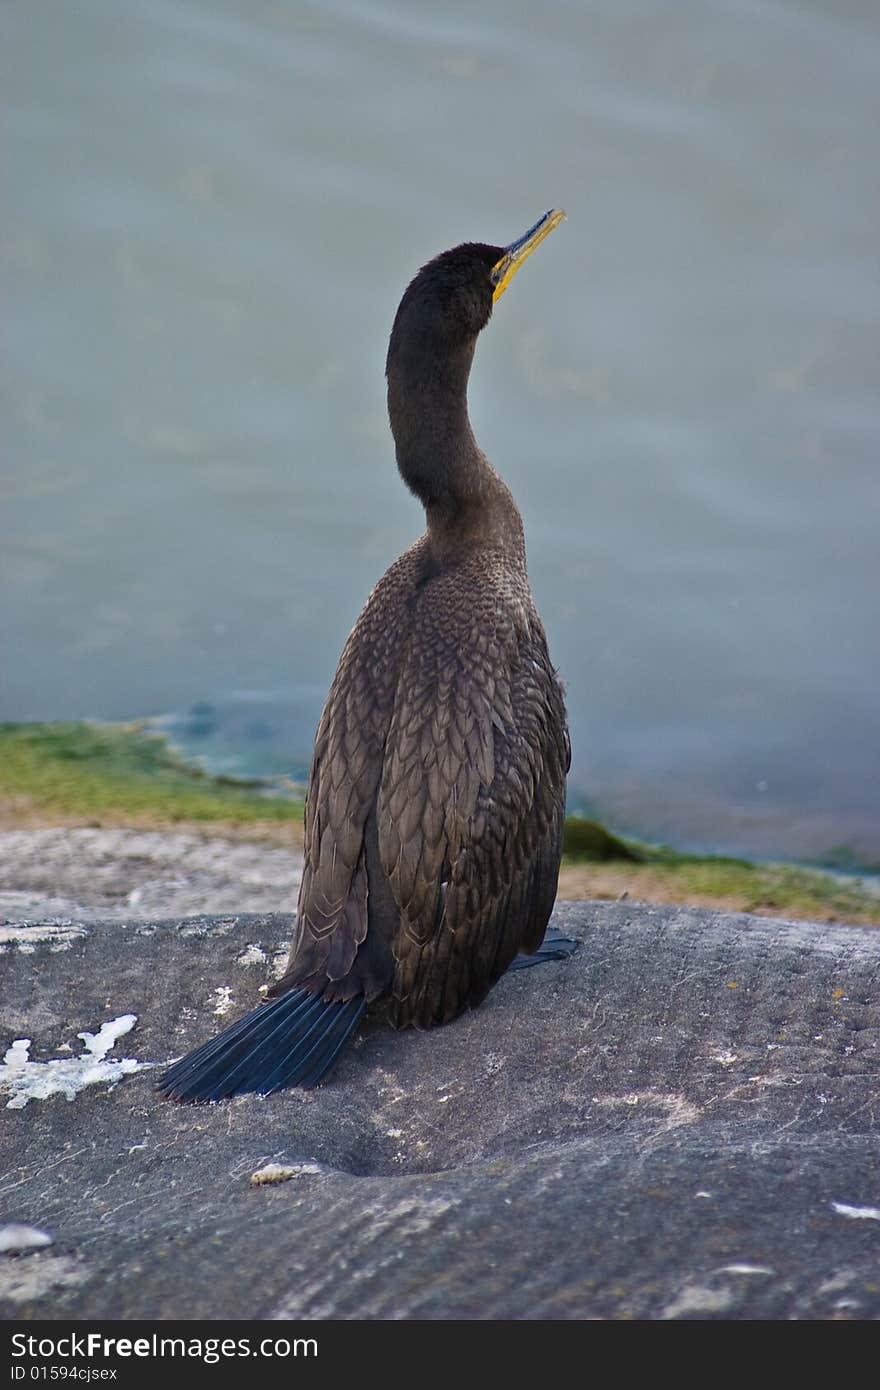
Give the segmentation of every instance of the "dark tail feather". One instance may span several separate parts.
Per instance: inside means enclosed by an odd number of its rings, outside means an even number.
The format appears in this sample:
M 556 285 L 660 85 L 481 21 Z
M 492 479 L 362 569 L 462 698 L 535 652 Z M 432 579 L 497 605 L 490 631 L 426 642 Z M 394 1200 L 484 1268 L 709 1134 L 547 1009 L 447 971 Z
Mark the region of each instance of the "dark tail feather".
M 578 948 L 580 944 L 577 940 L 565 936 L 555 928 L 548 928 L 541 946 L 532 955 L 520 954 L 516 956 L 507 971 L 528 968 L 550 960 L 561 960 L 570 957 Z
M 160 1079 L 156 1086 L 166 1097 L 182 1101 L 216 1101 L 245 1091 L 268 1094 L 288 1086 L 315 1087 L 330 1069 L 360 1020 L 367 1002 L 361 995 L 345 1003 L 326 1002 L 304 989 L 290 991 L 273 1001 L 259 1006 L 214 1038 L 178 1061 Z

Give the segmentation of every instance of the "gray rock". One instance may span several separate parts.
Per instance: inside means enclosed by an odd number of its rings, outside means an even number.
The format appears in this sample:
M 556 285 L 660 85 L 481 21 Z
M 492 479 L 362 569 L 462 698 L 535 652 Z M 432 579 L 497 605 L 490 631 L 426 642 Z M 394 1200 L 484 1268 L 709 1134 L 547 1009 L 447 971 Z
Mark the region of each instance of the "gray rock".
M 296 900 L 303 856 L 292 847 L 284 848 L 225 838 L 206 828 L 205 834 L 120 827 L 49 827 L 0 831 L 0 921 L 64 917 L 70 920 L 126 920 L 135 915 L 146 919 L 181 917 L 192 913 L 267 912 L 283 910 Z
M 0 996 L 6 1158 L 0 1192 L 3 1221 L 38 1226 L 53 1246 L 0 1257 L 0 1307 L 16 1318 L 716 1318 L 868 1318 L 880 1316 L 880 1086 L 880 935 L 868 930 L 781 922 L 686 909 L 580 903 L 558 905 L 554 924 L 584 940 L 575 958 L 508 976 L 479 1010 L 433 1033 L 391 1033 L 376 1014 L 322 1089 L 191 1108 L 158 1100 L 153 1072 L 253 1004 L 286 949 L 291 919 L 278 915 L 6 929 Z

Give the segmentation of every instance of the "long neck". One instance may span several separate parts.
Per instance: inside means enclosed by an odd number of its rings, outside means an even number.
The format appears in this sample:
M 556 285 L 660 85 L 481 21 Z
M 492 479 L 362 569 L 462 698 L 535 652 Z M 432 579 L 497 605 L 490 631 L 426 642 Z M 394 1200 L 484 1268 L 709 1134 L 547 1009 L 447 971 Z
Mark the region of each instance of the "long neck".
M 454 354 L 400 353 L 388 367 L 388 407 L 398 466 L 403 479 L 429 512 L 434 509 L 457 510 L 478 500 L 484 488 L 488 465 L 474 438 L 467 411 L 467 387 L 475 343 L 470 341 Z
M 522 550 L 522 524 L 510 491 L 479 449 L 470 424 L 467 408 L 467 387 L 475 344 L 473 340 L 456 353 L 442 356 L 398 353 L 388 359 L 388 408 L 398 467 L 404 481 L 425 506 L 429 532 L 435 552 L 448 555 L 470 544 L 485 544 L 490 537 L 503 545 Z

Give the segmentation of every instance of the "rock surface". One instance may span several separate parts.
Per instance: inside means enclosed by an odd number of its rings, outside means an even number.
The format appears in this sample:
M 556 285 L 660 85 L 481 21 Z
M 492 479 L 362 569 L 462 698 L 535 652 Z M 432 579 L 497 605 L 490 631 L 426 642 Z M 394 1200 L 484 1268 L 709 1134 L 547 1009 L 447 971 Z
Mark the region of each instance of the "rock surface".
M 303 856 L 294 849 L 229 839 L 207 832 L 203 835 L 165 830 L 135 830 L 123 827 L 49 827 L 36 829 L 0 831 L 0 918 L 34 919 L 60 916 L 74 920 L 126 920 L 135 914 L 143 918 L 180 917 L 195 913 L 262 912 L 284 911 L 296 903 Z
M 629 904 L 558 904 L 554 923 L 584 942 L 574 959 L 507 976 L 478 1011 L 431 1033 L 393 1033 L 374 1015 L 324 1088 L 183 1108 L 156 1098 L 153 1071 L 253 1004 L 286 950 L 291 919 L 282 915 L 64 924 L 1 928 L 0 1036 L 3 1148 L 0 1223 L 36 1228 L 53 1242 L 0 1255 L 0 1311 L 13 1318 L 479 1318 L 868 1318 L 880 1316 L 880 936 L 870 931 Z

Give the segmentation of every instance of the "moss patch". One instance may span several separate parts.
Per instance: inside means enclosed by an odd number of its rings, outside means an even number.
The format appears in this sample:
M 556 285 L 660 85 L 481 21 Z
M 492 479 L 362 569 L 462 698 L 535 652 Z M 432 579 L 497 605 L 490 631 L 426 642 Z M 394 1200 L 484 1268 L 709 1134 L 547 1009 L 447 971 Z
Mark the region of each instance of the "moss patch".
M 261 784 L 214 777 L 190 767 L 176 757 L 161 737 L 146 732 L 139 725 L 109 726 L 80 722 L 43 724 L 0 724 L 0 796 L 5 804 L 7 824 L 13 817 L 24 821 L 55 816 L 82 824 L 133 823 L 221 822 L 245 825 L 261 822 L 302 822 L 302 804 L 261 790 Z
M 646 855 L 641 846 L 629 844 L 610 832 L 599 822 L 577 816 L 568 816 L 565 821 L 563 841 L 563 853 L 572 859 L 596 862 L 607 862 L 617 860 L 642 862 Z
M 624 896 L 641 901 L 713 906 L 726 910 L 812 921 L 837 921 L 862 925 L 880 925 L 880 900 L 857 883 L 798 866 L 752 864 L 744 860 L 680 855 L 663 850 L 646 849 L 642 864 L 611 863 L 596 866 L 567 857 L 563 862 L 559 891 L 560 898 L 617 898 Z

